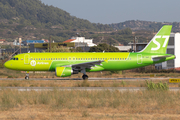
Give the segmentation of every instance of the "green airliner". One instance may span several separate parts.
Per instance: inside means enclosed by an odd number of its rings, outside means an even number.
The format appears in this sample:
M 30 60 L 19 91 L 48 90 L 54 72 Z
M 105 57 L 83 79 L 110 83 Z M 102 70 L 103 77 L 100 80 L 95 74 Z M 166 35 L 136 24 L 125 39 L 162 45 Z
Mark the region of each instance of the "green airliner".
M 166 54 L 167 47 L 172 27 L 172 25 L 164 25 L 148 44 L 142 51 L 129 53 L 130 52 L 115 52 L 111 53 L 107 52 L 101 53 L 89 53 L 85 52 L 81 53 L 31 53 L 19 54 L 15 56 L 8 61 L 4 64 L 5 67 L 10 69 L 24 71 L 55 71 L 56 76 L 59 77 L 65 77 L 70 76 L 73 74 L 78 74 L 79 72 L 84 73 L 82 77 L 84 80 L 89 78 L 88 77 L 85 72 L 107 71 L 116 71 L 125 70 L 142 67 L 154 64 L 163 62 L 169 60 L 175 59 L 175 55 L 170 54 Z M 26 75 L 25 79 L 29 79 L 29 74 L 26 74 Z

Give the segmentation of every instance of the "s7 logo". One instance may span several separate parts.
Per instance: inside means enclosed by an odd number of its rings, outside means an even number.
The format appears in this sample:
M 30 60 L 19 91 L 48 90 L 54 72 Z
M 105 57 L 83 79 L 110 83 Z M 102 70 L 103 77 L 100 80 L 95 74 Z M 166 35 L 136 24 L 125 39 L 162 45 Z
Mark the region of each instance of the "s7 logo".
M 158 41 L 155 40 L 158 38 L 165 38 L 165 39 L 164 43 L 162 47 L 166 47 L 166 46 L 168 42 L 169 36 L 155 36 L 153 39 L 153 43 L 157 45 L 157 47 L 155 48 L 151 48 L 151 50 L 159 50 L 161 45 L 160 44 Z

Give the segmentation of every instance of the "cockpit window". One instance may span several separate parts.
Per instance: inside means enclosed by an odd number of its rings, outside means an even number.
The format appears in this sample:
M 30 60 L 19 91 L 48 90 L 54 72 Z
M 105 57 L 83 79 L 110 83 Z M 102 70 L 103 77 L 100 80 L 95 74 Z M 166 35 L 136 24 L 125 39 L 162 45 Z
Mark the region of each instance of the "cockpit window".
M 9 60 L 18 60 L 18 58 L 12 58 Z

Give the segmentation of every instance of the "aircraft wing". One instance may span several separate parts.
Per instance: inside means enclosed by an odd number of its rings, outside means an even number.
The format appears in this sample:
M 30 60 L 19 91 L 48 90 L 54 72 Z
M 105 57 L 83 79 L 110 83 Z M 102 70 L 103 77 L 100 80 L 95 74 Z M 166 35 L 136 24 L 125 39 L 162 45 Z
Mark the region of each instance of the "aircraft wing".
M 103 60 L 99 60 L 97 61 L 87 62 L 75 64 L 72 64 L 70 65 L 73 69 L 80 70 L 84 68 L 91 69 L 91 67 L 92 67 L 96 65 L 101 65 L 102 62 L 106 62 Z

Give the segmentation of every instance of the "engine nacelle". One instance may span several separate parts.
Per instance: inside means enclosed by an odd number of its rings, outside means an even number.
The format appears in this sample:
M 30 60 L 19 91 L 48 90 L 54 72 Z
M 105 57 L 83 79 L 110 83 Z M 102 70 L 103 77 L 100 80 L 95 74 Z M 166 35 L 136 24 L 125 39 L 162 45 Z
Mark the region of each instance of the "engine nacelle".
M 56 67 L 55 73 L 57 77 L 67 77 L 72 75 L 73 73 L 73 71 L 71 67 Z

